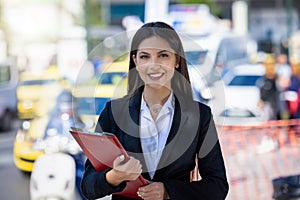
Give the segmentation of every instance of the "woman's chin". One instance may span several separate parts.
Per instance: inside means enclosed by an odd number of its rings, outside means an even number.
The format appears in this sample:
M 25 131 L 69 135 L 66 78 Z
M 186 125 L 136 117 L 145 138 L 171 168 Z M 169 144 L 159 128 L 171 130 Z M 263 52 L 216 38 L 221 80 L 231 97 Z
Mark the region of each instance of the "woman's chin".
M 158 90 L 162 89 L 163 88 L 168 88 L 170 87 L 162 83 L 152 82 L 148 83 L 147 82 L 146 86 L 153 89 Z

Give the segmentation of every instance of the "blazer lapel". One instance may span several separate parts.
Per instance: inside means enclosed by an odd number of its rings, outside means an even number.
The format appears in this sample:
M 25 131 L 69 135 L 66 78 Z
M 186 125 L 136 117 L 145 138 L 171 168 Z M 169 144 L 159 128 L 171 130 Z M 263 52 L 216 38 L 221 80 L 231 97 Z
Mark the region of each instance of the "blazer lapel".
M 198 128 L 200 120 L 200 113 L 198 104 L 194 102 L 187 106 L 182 107 L 177 99 L 175 101 L 175 107 L 173 120 L 170 132 L 167 141 L 157 168 L 158 170 L 154 177 L 154 180 L 156 176 L 160 177 L 160 173 L 161 169 L 169 165 L 178 159 L 189 147 L 193 141 L 197 133 Z
M 140 122 L 140 110 L 142 94 L 142 92 L 141 90 L 129 100 L 129 108 L 130 118 L 134 123 L 135 125 L 131 127 L 131 135 L 134 137 L 126 136 L 131 137 L 127 139 L 133 141 L 131 142 L 138 145 L 132 145 L 132 149 L 135 153 L 136 154 L 132 154 L 136 159 L 140 160 L 140 161 L 142 165 L 143 175 L 145 178 L 150 180 L 150 176 L 149 173 L 144 173 L 147 172 L 148 172 L 145 160 L 143 154 L 140 138 L 139 132 Z

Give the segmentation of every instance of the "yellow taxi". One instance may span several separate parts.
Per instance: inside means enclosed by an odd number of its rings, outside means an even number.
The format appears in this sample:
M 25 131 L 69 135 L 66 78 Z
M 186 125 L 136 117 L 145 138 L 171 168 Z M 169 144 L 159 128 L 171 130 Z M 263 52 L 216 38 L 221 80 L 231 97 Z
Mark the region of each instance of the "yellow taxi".
M 61 78 L 56 71 L 48 70 L 41 74 L 34 74 L 31 72 L 24 72 L 20 74 L 20 81 L 16 91 L 17 95 L 18 102 L 17 106 L 18 114 L 19 119 L 29 119 L 33 118 L 37 116 L 42 116 L 46 114 L 50 109 L 54 107 L 56 98 L 63 88 L 63 85 L 59 82 Z
M 122 61 L 115 62 L 107 66 L 100 74 L 96 75 L 89 81 L 85 83 L 77 85 L 73 88 L 73 94 L 76 99 L 78 106 L 79 111 L 79 115 L 88 128 L 90 130 L 94 130 L 98 117 L 100 113 L 104 107 L 107 101 L 113 98 L 118 98 L 124 96 L 127 92 L 127 83 L 128 61 L 126 60 Z
M 48 114 L 44 116 L 39 118 L 37 118 L 30 120 L 22 120 L 20 124 L 21 124 L 20 128 L 18 129 L 16 137 L 14 143 L 14 150 L 13 148 L 14 156 L 14 162 L 17 168 L 22 171 L 25 172 L 30 172 L 32 171 L 34 162 L 40 155 L 44 154 L 44 151 L 36 150 L 33 147 L 35 142 L 39 139 L 43 137 L 49 119 Z
M 46 152 L 68 152 L 74 152 L 71 140 L 73 138 L 69 134 L 69 128 L 76 125 L 77 127 L 82 128 L 84 127 L 82 122 L 80 118 L 74 113 L 74 99 L 71 92 L 66 89 L 60 93 L 55 101 L 55 106 L 50 112 L 45 115 L 29 120 L 22 120 L 20 124 L 21 124 L 17 132 L 14 143 L 14 162 L 17 168 L 25 172 L 31 172 L 33 168 L 33 164 L 38 157 Z

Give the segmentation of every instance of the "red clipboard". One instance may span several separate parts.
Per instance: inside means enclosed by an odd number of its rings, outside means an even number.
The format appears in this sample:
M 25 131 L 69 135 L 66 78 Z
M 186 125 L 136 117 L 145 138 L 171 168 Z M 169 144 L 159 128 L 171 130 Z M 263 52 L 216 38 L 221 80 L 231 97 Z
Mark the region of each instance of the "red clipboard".
M 119 141 L 117 137 L 113 134 L 105 132 L 100 133 L 94 132 L 88 132 L 81 129 L 72 127 L 70 132 L 79 145 L 94 167 L 98 171 L 102 171 L 109 168 L 113 168 L 113 162 L 115 158 L 121 155 L 125 155 L 125 161 L 129 160 L 129 156 Z M 142 186 L 149 184 L 141 175 L 134 181 L 128 181 L 124 190 L 114 194 L 127 197 L 140 199 L 137 194 L 138 188 Z

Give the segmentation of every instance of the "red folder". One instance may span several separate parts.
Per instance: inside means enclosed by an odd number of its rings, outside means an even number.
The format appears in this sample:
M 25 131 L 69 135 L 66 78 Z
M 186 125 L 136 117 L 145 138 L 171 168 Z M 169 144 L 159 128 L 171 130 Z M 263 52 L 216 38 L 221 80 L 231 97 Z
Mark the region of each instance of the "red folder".
M 102 171 L 109 168 L 113 168 L 113 162 L 115 158 L 121 155 L 125 155 L 125 161 L 129 160 L 129 156 L 119 141 L 117 137 L 113 134 L 104 132 L 100 133 L 94 132 L 86 132 L 81 129 L 72 127 L 70 132 L 77 142 L 94 167 L 98 171 Z M 123 191 L 116 193 L 117 195 L 140 199 L 137 194 L 138 188 L 148 184 L 146 180 L 140 175 L 135 181 L 128 181 L 126 186 Z

